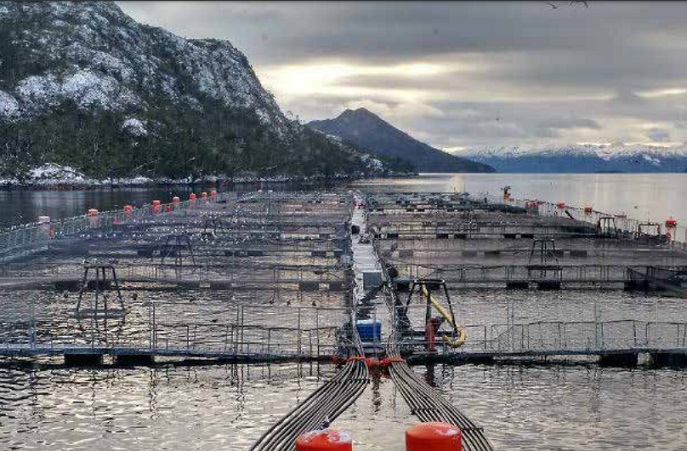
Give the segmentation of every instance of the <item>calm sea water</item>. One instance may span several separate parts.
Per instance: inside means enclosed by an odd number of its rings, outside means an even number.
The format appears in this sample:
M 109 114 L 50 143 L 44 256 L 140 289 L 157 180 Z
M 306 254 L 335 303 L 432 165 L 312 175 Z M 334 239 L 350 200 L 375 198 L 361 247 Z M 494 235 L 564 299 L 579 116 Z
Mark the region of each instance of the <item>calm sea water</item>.
M 336 371 L 332 365 L 233 365 L 180 367 L 75 369 L 49 364 L 0 364 L 0 450 L 167 450 L 246 451 L 259 435 Z M 687 403 L 687 371 L 664 369 L 609 369 L 591 365 L 478 365 L 417 367 L 413 368 L 474 420 L 482 424 L 498 451 L 687 450 L 687 428 L 684 424 L 684 407 Z M 500 186 L 511 185 L 514 196 L 578 204 L 592 204 L 596 209 L 661 220 L 671 215 L 687 224 L 687 203 L 681 195 L 687 191 L 687 176 L 675 174 L 657 175 L 579 175 L 449 175 L 424 175 L 412 180 L 377 180 L 354 183 L 355 188 L 384 191 L 458 191 L 498 193 Z M 508 302 L 517 302 L 516 320 L 573 318 L 590 321 L 594 303 L 598 302 L 602 319 L 686 320 L 687 314 L 681 300 L 652 298 L 639 294 L 588 291 L 536 293 L 535 297 L 519 293 L 474 290 L 458 294 L 459 314 L 464 323 L 505 322 Z M 360 399 L 333 426 L 353 432 L 356 451 L 404 451 L 403 431 L 416 420 L 390 380 L 382 378 L 370 385 Z M 119 189 L 63 192 L 0 192 L 0 220 L 5 225 L 33 220 L 40 214 L 62 217 L 79 214 L 92 207 L 104 210 L 129 203 L 140 204 L 155 198 L 167 200 L 180 191 Z M 8 321 L 24 296 L 17 293 L 0 293 L 0 322 Z M 53 310 L 66 303 L 55 294 L 43 304 Z
M 222 366 L 92 369 L 0 367 L 0 449 L 33 450 L 178 450 L 229 451 L 247 450 L 260 434 L 334 373 L 334 368 L 326 365 L 230 365 Z M 687 430 L 684 426 L 687 375 L 684 371 L 603 369 L 596 366 L 463 366 L 415 367 L 417 371 L 474 420 L 480 421 L 497 450 L 585 451 L 592 450 L 685 450 Z M 358 401 L 334 423 L 335 427 L 353 432 L 355 451 L 405 451 L 403 431 L 416 421 L 390 379 L 382 379 L 372 383 Z

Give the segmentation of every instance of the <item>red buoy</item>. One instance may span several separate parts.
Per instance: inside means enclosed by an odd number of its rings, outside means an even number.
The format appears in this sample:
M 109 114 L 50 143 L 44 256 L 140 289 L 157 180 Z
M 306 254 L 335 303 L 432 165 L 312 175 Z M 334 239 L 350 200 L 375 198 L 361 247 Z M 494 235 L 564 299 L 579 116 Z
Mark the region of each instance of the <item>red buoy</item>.
M 352 451 L 352 440 L 351 435 L 347 432 L 332 430 L 321 430 L 308 432 L 298 437 L 296 441 L 296 451 Z
M 461 430 L 456 426 L 447 423 L 435 422 L 428 422 L 415 424 L 406 430 L 406 451 L 462 451 L 462 439 Z
M 588 206 L 584 207 L 584 213 L 588 215 L 591 215 L 593 212 L 593 210 L 591 206 Z
M 557 205 L 558 209 L 564 209 L 566 208 L 566 204 L 563 202 L 558 202 Z
M 133 210 L 133 206 L 131 205 L 126 205 L 123 207 L 124 213 L 128 216 L 130 216 L 132 214 Z
M 671 218 L 666 220 L 665 223 L 666 228 L 673 228 L 677 227 L 677 221 L 671 217 Z

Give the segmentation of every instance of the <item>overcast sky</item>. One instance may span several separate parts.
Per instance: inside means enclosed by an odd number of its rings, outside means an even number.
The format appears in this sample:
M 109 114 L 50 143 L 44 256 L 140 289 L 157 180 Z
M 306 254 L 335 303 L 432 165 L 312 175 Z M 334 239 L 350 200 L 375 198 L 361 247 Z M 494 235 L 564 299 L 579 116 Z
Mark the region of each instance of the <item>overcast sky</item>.
M 246 54 L 265 87 L 274 93 L 282 108 L 305 120 L 332 118 L 346 109 L 364 106 L 419 139 L 451 152 L 473 146 L 532 145 L 621 142 L 672 145 L 687 142 L 687 2 L 589 2 L 589 7 L 552 0 L 556 10 L 543 1 L 514 2 L 259 2 L 118 2 L 120 7 L 138 21 L 162 27 L 186 38 L 216 38 L 228 40 Z

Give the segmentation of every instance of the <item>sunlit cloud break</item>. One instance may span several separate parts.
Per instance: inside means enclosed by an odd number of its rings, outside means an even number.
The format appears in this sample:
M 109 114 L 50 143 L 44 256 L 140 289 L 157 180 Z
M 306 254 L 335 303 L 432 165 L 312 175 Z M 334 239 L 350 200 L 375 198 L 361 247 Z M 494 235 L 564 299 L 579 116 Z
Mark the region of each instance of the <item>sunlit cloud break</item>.
M 588 9 L 562 6 L 554 10 L 544 2 L 200 2 L 120 2 L 121 9 L 139 20 L 161 26 L 186 37 L 228 39 L 247 55 L 263 84 L 273 93 L 284 111 L 291 111 L 303 121 L 337 116 L 346 108 L 365 106 L 399 127 L 437 147 L 453 150 L 482 146 L 563 146 L 580 142 L 644 143 L 662 147 L 679 146 L 687 141 L 687 61 L 678 56 L 687 45 L 687 2 L 590 2 Z

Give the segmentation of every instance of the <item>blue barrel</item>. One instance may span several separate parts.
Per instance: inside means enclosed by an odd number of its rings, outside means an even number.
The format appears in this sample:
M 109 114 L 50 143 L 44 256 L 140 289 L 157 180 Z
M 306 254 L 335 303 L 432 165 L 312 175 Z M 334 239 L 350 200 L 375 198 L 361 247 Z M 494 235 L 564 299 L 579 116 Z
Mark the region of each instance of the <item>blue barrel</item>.
M 361 340 L 362 341 L 381 341 L 381 329 L 382 327 L 381 320 L 373 320 L 360 320 L 356 322 L 356 327 Z

